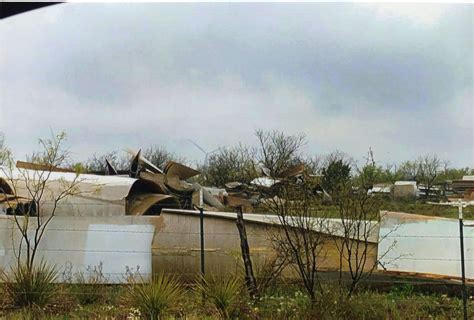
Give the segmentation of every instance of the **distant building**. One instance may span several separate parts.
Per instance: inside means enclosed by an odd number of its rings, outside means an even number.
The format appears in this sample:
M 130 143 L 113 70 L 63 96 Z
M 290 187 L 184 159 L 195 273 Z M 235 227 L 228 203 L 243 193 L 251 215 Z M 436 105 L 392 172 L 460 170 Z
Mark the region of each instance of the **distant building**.
M 417 190 L 417 185 L 416 181 L 396 181 L 393 187 L 392 194 L 394 199 L 403 199 L 416 198 L 418 189 Z

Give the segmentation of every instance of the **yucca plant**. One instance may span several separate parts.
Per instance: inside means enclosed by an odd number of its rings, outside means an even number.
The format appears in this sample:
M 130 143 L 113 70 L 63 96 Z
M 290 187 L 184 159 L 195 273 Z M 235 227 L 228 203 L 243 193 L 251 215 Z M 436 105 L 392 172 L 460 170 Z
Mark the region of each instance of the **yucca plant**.
M 241 279 L 237 277 L 220 277 L 212 276 L 207 278 L 200 276 L 196 284 L 196 290 L 202 295 L 215 307 L 224 318 L 229 318 L 238 303 L 241 292 L 243 288 L 243 284 Z
M 133 282 L 129 285 L 128 290 L 129 301 L 133 306 L 139 308 L 142 315 L 149 319 L 159 319 L 162 315 L 175 307 L 179 301 L 184 297 L 184 290 L 177 278 L 161 273 L 159 275 L 154 275 L 149 283 L 141 283 Z
M 15 267 L 12 267 L 10 273 L 2 272 L 2 280 L 5 282 L 4 287 L 5 292 L 12 304 L 18 307 L 24 307 L 37 306 L 42 307 L 46 306 L 59 291 L 59 287 L 54 283 L 57 278 L 57 272 L 54 266 L 48 266 L 43 260 L 38 264 L 30 267 L 25 264 L 21 264 Z

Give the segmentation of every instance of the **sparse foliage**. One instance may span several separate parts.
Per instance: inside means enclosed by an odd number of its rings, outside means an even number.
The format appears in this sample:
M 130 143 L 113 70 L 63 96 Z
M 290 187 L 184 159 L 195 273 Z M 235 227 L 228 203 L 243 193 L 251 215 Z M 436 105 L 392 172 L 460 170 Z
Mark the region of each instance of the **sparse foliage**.
M 259 147 L 257 155 L 257 160 L 265 167 L 269 169 L 271 177 L 279 177 L 279 174 L 288 169 L 302 162 L 301 148 L 306 144 L 306 138 L 304 134 L 290 135 L 286 135 L 281 131 L 269 131 L 257 130 L 255 133 L 259 142 Z
M 376 195 L 372 195 L 367 192 L 373 185 L 376 181 L 378 177 L 377 173 L 378 167 L 370 148 L 365 166 L 361 169 L 357 169 L 359 175 L 350 183 L 346 183 L 339 191 L 339 197 L 337 203 L 339 214 L 339 224 L 328 232 L 337 235 L 333 239 L 339 255 L 339 286 L 342 298 L 343 292 L 347 289 L 348 296 L 351 296 L 361 282 L 369 278 L 377 266 L 378 262 L 370 257 L 376 256 L 374 253 L 377 249 L 376 243 L 381 240 L 378 237 L 378 230 L 380 218 L 380 212 L 383 202 L 382 196 Z M 345 286 L 345 280 L 342 275 L 346 270 L 350 278 L 349 286 Z M 379 259 L 388 252 L 378 254 Z
M 360 282 L 366 280 L 372 273 L 377 265 L 377 261 L 373 260 L 374 252 L 376 249 L 378 221 L 380 220 L 379 213 L 382 203 L 380 196 L 368 195 L 365 189 L 359 186 L 358 190 L 353 190 L 351 185 L 345 190 L 344 195 L 340 196 L 337 204 L 340 218 L 340 222 L 337 226 L 338 230 L 333 230 L 333 234 L 341 236 L 333 238 L 339 254 L 340 261 L 339 270 L 339 284 L 341 289 L 345 289 L 343 278 L 343 271 L 347 271 L 350 278 L 350 283 L 348 287 L 348 294 L 351 295 L 356 289 Z
M 276 231 L 272 237 L 274 247 L 280 260 L 292 266 L 296 271 L 300 278 L 304 287 L 313 302 L 316 298 L 316 293 L 321 290 L 321 284 L 319 278 L 319 269 L 324 262 L 326 253 L 324 248 L 324 244 L 328 240 L 322 231 L 327 229 L 327 220 L 324 216 L 324 212 L 319 209 L 320 201 L 311 191 L 315 188 L 308 182 L 298 184 L 291 181 L 285 181 L 280 187 L 277 196 L 268 199 L 264 202 L 264 206 L 267 211 L 277 215 L 281 226 L 281 231 Z
M 425 155 L 418 158 L 417 163 L 417 182 L 422 184 L 426 187 L 425 197 L 428 198 L 435 183 L 437 178 L 442 172 L 442 161 L 435 155 Z
M 52 171 L 54 167 L 59 167 L 67 161 L 69 155 L 68 151 L 63 148 L 62 144 L 66 138 L 65 132 L 54 135 L 49 139 L 40 139 L 41 151 L 33 153 L 29 158 L 32 161 L 47 168 L 47 170 L 41 171 L 21 169 L 13 166 L 14 161 L 10 154 L 8 162 L 10 165 L 1 169 L 15 195 L 22 194 L 30 200 L 26 205 L 22 206 L 20 212 L 22 216 L 18 216 L 16 213 L 12 215 L 13 227 L 20 233 L 21 237 L 17 246 L 13 248 L 15 254 L 16 254 L 18 266 L 26 266 L 32 270 L 34 266 L 34 262 L 37 255 L 39 246 L 48 226 L 54 217 L 59 203 L 67 197 L 78 193 L 79 175 L 75 174 L 71 179 L 67 180 L 63 177 L 52 179 Z M 7 204 L 13 213 L 15 208 L 16 204 L 7 200 Z
M 168 161 L 173 161 L 182 163 L 186 162 L 185 158 L 179 156 L 167 150 L 163 147 L 157 145 L 149 147 L 143 151 L 143 156 L 149 160 L 153 164 L 162 170 Z
M 396 181 L 396 174 L 392 170 L 392 166 L 387 165 L 385 169 L 381 166 L 375 161 L 373 151 L 369 148 L 368 154 L 365 165 L 361 169 L 357 168 L 356 169 L 358 175 L 355 180 L 359 187 L 361 187 L 366 191 L 372 188 L 374 184 L 381 183 L 392 183 Z
M 88 305 L 96 303 L 104 302 L 106 298 L 106 284 L 108 281 L 108 277 L 103 272 L 103 265 L 101 261 L 98 266 L 87 266 L 84 272 L 80 271 L 80 272 L 73 273 L 71 263 L 66 264 L 65 269 L 62 273 L 63 281 L 70 284 L 70 291 L 78 302 L 82 305 Z
M 4 134 L 2 133 L 0 133 L 0 165 L 7 165 L 8 160 L 10 155 L 10 152 L 6 145 L 5 140 Z
M 90 157 L 86 162 L 85 167 L 86 171 L 91 172 L 105 172 L 106 168 L 106 159 L 117 171 L 124 171 L 129 170 L 131 158 L 127 155 L 120 156 L 117 151 L 111 151 L 101 154 L 95 154 Z
M 205 183 L 210 186 L 223 187 L 226 183 L 235 181 L 248 184 L 257 176 L 254 163 L 255 154 L 255 150 L 249 147 L 240 144 L 236 147 L 232 148 L 221 149 L 217 152 L 208 156 L 206 167 L 201 168 L 205 178 Z

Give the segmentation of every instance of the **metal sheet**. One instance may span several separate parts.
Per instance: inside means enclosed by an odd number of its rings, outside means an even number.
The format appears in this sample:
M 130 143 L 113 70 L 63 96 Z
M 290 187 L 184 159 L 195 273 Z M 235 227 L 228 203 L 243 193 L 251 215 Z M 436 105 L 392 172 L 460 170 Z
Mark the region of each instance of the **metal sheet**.
M 78 182 L 79 192 L 88 196 L 104 200 L 108 200 L 112 201 L 125 199 L 137 179 L 119 176 L 105 176 L 86 174 L 79 174 L 68 172 L 52 172 L 24 169 L 13 168 L 11 172 L 11 178 L 18 183 L 17 191 L 19 196 L 28 197 L 28 193 L 24 186 L 25 177 L 33 181 L 38 180 L 41 175 L 44 177 L 49 175 L 48 182 L 48 186 L 53 192 L 59 192 L 62 186 L 60 182 L 68 182 L 70 183 L 74 181 Z M 5 173 L 10 170 L 2 166 L 0 169 L 0 178 L 9 179 Z
M 381 263 L 386 269 L 391 271 L 425 273 L 457 277 L 461 276 L 460 255 L 459 222 L 455 219 L 450 219 L 392 212 L 385 212 L 381 221 L 378 254 Z M 466 274 L 468 278 L 474 279 L 474 228 L 464 228 L 464 237 Z M 384 268 L 379 266 L 380 271 Z
M 308 218 L 314 220 L 313 230 L 319 232 L 327 234 L 331 236 L 340 237 L 345 235 L 342 227 L 340 219 L 334 219 Z M 243 216 L 245 221 L 261 223 L 271 225 L 282 225 L 278 217 L 278 216 L 270 214 L 256 214 L 250 213 Z M 367 230 L 372 230 L 368 236 L 367 241 L 371 243 L 378 243 L 378 238 L 379 230 L 377 221 L 366 221 Z M 218 212 L 204 211 L 204 215 L 212 217 L 226 219 L 236 219 L 236 213 L 232 212 Z M 172 213 L 191 214 L 198 215 L 200 211 L 177 209 L 163 209 L 163 213 Z M 363 240 L 363 235 L 358 236 L 355 234 L 349 238 Z M 294 226 L 298 226 L 295 222 Z M 289 222 L 291 225 L 291 220 Z
M 126 282 L 125 274 L 127 267 L 135 269 L 138 265 L 140 273 L 146 278 L 152 273 L 152 252 L 151 247 L 155 229 L 149 218 L 141 217 L 55 217 L 48 226 L 40 245 L 38 252 L 38 260 L 43 259 L 56 266 L 60 273 L 68 266 L 72 268 L 71 272 L 87 272 L 87 267 L 103 266 L 102 271 L 108 283 L 121 283 Z M 11 265 L 17 262 L 12 248 L 18 248 L 18 242 L 20 238 L 20 234 L 14 225 L 11 217 L 0 215 L 0 265 L 0 269 L 8 270 Z

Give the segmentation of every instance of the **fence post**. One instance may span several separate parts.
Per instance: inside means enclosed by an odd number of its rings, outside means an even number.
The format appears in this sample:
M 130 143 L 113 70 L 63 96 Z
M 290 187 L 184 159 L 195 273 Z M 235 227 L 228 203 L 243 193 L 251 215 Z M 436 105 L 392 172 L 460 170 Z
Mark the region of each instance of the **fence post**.
M 463 206 L 462 202 L 459 202 L 458 208 L 459 218 L 460 243 L 461 257 L 461 261 L 462 283 L 462 289 L 463 311 L 463 319 L 466 320 L 468 319 L 467 314 L 467 296 L 465 280 L 465 264 L 464 251 L 463 230 L 463 214 L 462 210 Z
M 203 196 L 202 187 L 200 190 L 199 206 L 200 216 L 200 267 L 201 275 L 203 276 L 205 275 L 205 271 L 204 242 L 204 221 L 203 200 Z
M 239 233 L 241 245 L 242 256 L 244 264 L 245 270 L 245 278 L 247 286 L 249 292 L 252 297 L 258 297 L 259 295 L 255 278 L 253 271 L 250 255 L 248 242 L 246 232 L 243 216 L 242 210 L 242 206 L 237 206 L 237 218 L 236 222 Z

